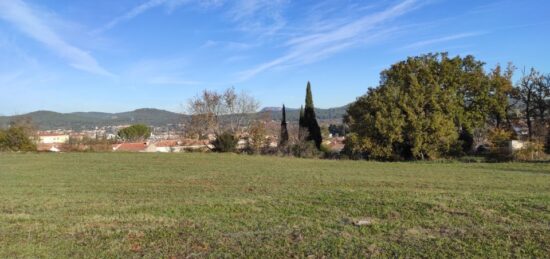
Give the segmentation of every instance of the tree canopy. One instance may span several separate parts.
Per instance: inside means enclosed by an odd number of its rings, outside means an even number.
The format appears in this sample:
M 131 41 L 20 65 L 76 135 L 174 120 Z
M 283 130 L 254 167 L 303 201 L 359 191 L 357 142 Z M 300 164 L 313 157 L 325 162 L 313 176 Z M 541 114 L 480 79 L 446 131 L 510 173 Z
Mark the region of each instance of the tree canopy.
M 151 134 L 151 130 L 148 126 L 141 124 L 138 124 L 122 129 L 118 132 L 118 137 L 126 141 L 141 141 L 145 140 L 149 138 Z
M 484 72 L 484 63 L 471 56 L 450 58 L 446 53 L 438 53 L 409 58 L 392 66 L 381 73 L 381 81 L 378 87 L 370 89 L 366 95 L 360 97 L 348 108 L 345 122 L 349 125 L 351 134 L 348 136 L 347 149 L 353 152 L 365 154 L 372 158 L 388 160 L 413 159 L 431 159 L 462 151 L 463 146 L 459 137 L 461 132 L 471 132 L 475 128 L 483 126 L 491 116 L 500 121 L 505 115 L 503 111 L 509 106 L 506 97 L 511 93 L 511 68 L 502 76 L 499 66 L 489 75 Z

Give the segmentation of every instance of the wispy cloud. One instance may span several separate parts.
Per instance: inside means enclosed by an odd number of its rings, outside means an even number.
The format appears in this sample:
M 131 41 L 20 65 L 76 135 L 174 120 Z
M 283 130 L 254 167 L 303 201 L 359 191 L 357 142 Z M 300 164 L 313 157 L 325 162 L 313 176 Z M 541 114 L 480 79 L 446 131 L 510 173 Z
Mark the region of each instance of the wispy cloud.
M 119 24 L 130 20 L 142 14 L 151 9 L 162 6 L 167 7 L 170 11 L 190 1 L 188 0 L 149 0 L 139 5 L 134 7 L 130 10 L 124 14 L 120 16 L 115 18 L 101 28 L 95 31 L 94 33 L 100 33 L 111 29 Z
M 451 35 L 435 38 L 417 42 L 407 45 L 400 49 L 412 49 L 419 48 L 435 44 L 447 42 L 472 37 L 479 36 L 487 33 L 483 32 L 468 32 L 466 33 L 462 33 Z
M 260 32 L 264 35 L 272 34 L 285 26 L 285 21 L 280 11 L 282 7 L 291 0 L 147 0 L 139 5 L 133 7 L 128 11 L 120 16 L 113 19 L 108 23 L 94 32 L 95 35 L 109 30 L 124 22 L 131 20 L 148 11 L 155 8 L 165 8 L 170 11 L 185 5 L 194 5 L 209 9 L 223 8 L 225 10 L 225 16 L 233 22 L 238 24 L 241 31 L 254 32 Z
M 45 21 L 38 16 L 34 10 L 21 0 L 0 0 L 0 18 L 5 20 L 17 27 L 23 33 L 46 46 L 67 61 L 73 67 L 80 70 L 95 74 L 111 76 L 112 74 L 98 64 L 98 62 L 88 53 L 70 44 L 47 25 Z
M 283 9 L 290 1 L 288 0 L 234 0 L 229 3 L 233 3 L 228 7 L 227 16 L 234 22 L 238 24 L 238 30 L 259 34 L 261 36 L 269 36 L 275 34 L 284 27 L 287 23 L 282 13 Z
M 277 58 L 259 65 L 251 69 L 239 73 L 240 80 L 246 80 L 268 70 L 281 67 L 304 64 L 322 59 L 344 50 L 381 37 L 393 29 L 381 26 L 384 23 L 401 16 L 421 6 L 416 0 L 406 0 L 381 11 L 365 15 L 342 24 L 340 20 L 337 26 L 325 26 L 326 30 L 321 31 L 315 30 L 311 33 L 304 36 L 296 37 L 288 39 L 284 45 L 288 49 L 287 53 Z

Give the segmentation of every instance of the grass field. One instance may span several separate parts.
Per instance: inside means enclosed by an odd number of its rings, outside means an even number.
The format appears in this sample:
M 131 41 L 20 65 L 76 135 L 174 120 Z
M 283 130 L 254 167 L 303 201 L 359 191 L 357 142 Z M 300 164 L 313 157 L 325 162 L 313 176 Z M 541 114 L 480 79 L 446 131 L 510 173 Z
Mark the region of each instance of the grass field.
M 451 257 L 550 257 L 550 164 L 416 163 L 387 163 L 310 160 L 215 154 L 91 154 L 0 154 L 0 257 L 193 257 L 364 257 L 368 256 Z M 357 220 L 368 220 L 370 224 L 359 226 L 352 224 Z

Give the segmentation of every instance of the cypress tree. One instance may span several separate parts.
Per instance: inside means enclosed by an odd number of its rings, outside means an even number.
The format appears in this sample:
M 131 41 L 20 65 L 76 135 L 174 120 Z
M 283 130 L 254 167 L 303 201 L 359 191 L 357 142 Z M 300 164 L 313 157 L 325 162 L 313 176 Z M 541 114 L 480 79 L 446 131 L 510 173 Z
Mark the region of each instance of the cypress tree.
M 306 90 L 306 95 L 304 115 L 303 119 L 304 123 L 304 127 L 308 129 L 308 135 L 306 139 L 308 141 L 314 141 L 317 148 L 320 149 L 322 141 L 321 129 L 320 128 L 316 118 L 310 82 L 308 82 Z
M 286 146 L 288 142 L 289 138 L 288 130 L 287 127 L 286 114 L 286 110 L 285 105 L 283 105 L 282 110 L 281 132 L 280 135 L 280 146 Z
M 299 120 L 299 129 L 298 136 L 300 140 L 302 140 L 304 136 L 304 129 L 306 128 L 304 118 L 304 109 L 302 105 L 300 109 Z

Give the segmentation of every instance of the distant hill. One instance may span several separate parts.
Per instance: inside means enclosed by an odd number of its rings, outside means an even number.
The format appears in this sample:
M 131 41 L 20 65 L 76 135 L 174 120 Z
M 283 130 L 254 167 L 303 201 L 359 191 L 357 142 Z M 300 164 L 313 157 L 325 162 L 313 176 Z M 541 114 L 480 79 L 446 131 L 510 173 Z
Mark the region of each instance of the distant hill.
M 86 112 L 60 113 L 49 111 L 38 111 L 16 116 L 0 116 L 0 127 L 6 127 L 10 121 L 19 117 L 30 117 L 35 124 L 42 130 L 61 129 L 68 129 L 79 130 L 92 129 L 96 127 L 132 124 L 140 123 L 153 126 L 163 126 L 180 123 L 185 119 L 186 115 L 176 113 L 164 110 L 147 108 L 128 112 L 116 113 Z M 347 106 L 342 107 L 325 109 L 316 109 L 316 113 L 319 120 L 340 120 L 345 113 Z M 281 108 L 275 107 L 266 107 L 253 116 L 267 116 L 274 120 L 280 120 L 282 116 L 281 113 Z M 299 118 L 299 109 L 287 108 L 287 121 L 297 121 Z
M 8 116 L 0 117 L 0 126 L 6 127 L 10 121 L 18 117 L 30 117 L 35 124 L 41 129 L 45 130 L 50 129 L 71 129 L 75 130 L 88 129 L 92 129 L 96 127 L 115 125 L 134 124 L 141 123 L 154 126 L 164 126 L 170 124 L 176 124 L 182 122 L 182 115 L 180 114 L 158 109 L 139 109 L 131 112 L 115 113 L 85 112 L 65 113 L 60 113 L 48 111 L 38 111 L 26 114 L 14 116 Z

